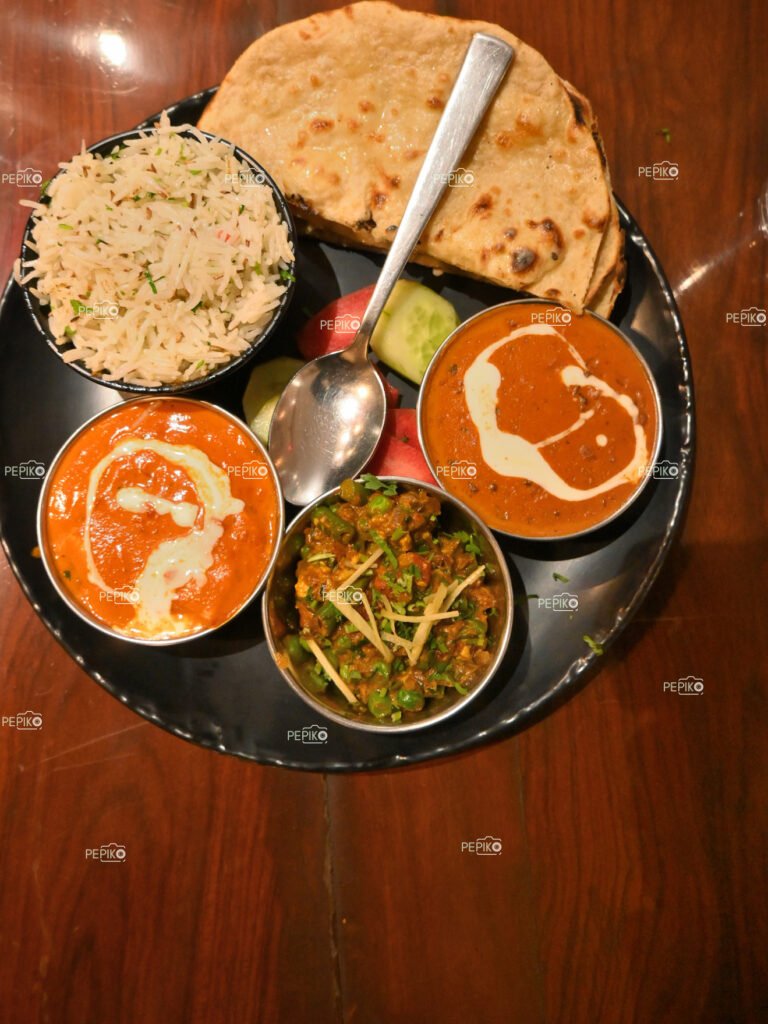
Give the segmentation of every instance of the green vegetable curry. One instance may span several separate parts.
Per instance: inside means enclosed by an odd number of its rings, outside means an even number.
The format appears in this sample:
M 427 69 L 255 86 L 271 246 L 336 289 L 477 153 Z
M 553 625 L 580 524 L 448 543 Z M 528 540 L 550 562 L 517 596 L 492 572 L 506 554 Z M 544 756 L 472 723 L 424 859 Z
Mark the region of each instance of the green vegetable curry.
M 421 488 L 406 489 L 370 476 L 342 483 L 338 497 L 316 508 L 304 532 L 304 543 L 296 570 L 295 595 L 299 631 L 284 638 L 284 649 L 304 684 L 316 694 L 335 686 L 349 702 L 352 711 L 398 722 L 407 714 L 421 711 L 429 701 L 440 700 L 451 688 L 463 695 L 483 676 L 493 657 L 489 642 L 489 619 L 497 613 L 497 594 L 487 580 L 478 536 L 466 531 L 447 532 L 440 527 L 441 500 Z

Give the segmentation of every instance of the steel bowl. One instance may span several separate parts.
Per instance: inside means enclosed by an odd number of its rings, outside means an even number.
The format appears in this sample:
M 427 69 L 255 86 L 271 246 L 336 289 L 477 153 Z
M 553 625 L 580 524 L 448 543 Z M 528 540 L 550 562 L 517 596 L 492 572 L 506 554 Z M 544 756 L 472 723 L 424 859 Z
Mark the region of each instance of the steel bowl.
M 253 443 L 264 458 L 276 488 L 277 504 L 277 541 L 268 564 L 262 576 L 254 582 L 249 594 L 227 618 L 210 627 L 171 637 L 149 638 L 127 635 L 111 627 L 97 618 L 75 598 L 60 579 L 48 541 L 46 513 L 51 486 L 59 464 L 72 445 L 97 422 L 129 406 L 144 403 L 176 400 L 179 396 L 166 395 L 133 399 L 99 412 L 77 429 L 60 448 L 47 471 L 37 506 L 37 533 L 39 550 L 45 570 L 55 590 L 71 611 L 95 629 L 117 640 L 153 647 L 172 646 L 213 633 L 229 622 L 257 597 L 274 567 L 278 554 L 284 526 L 284 504 L 278 476 L 265 447 L 243 421 L 219 406 L 194 399 L 186 399 L 191 405 L 208 407 L 237 426 Z
M 315 694 L 304 686 L 281 642 L 281 637 L 297 630 L 297 617 L 294 596 L 295 572 L 304 540 L 303 532 L 315 508 L 338 495 L 339 487 L 326 492 L 301 511 L 288 527 L 262 599 L 262 610 L 265 634 L 270 652 L 280 673 L 294 692 L 313 709 L 339 725 L 368 732 L 397 733 L 412 732 L 446 720 L 466 708 L 488 684 L 504 656 L 511 636 L 513 613 L 513 588 L 506 561 L 492 533 L 465 504 L 434 485 L 407 478 L 381 477 L 383 481 L 395 483 L 409 490 L 421 488 L 440 499 L 442 527 L 451 530 L 474 530 L 479 537 L 484 562 L 490 568 L 485 579 L 500 584 L 501 602 L 488 630 L 492 640 L 493 658 L 482 678 L 464 695 L 452 690 L 439 700 L 427 702 L 420 712 L 405 712 L 399 723 L 380 721 L 369 713 L 359 715 L 351 711 L 344 697 L 330 684 L 325 694 Z
M 270 319 L 244 352 L 204 376 L 188 381 L 151 386 L 117 380 L 106 380 L 98 374 L 92 372 L 79 360 L 64 364 L 83 377 L 100 385 L 124 392 L 146 395 L 181 395 L 220 382 L 246 364 L 264 347 L 286 315 L 296 286 L 294 258 L 284 292 Z M 270 188 L 280 217 L 286 224 L 289 238 L 295 255 L 297 247 L 297 233 L 291 212 L 284 196 L 271 176 L 255 159 L 235 145 L 233 154 Z M 74 347 L 71 343 L 58 344 L 50 328 L 47 309 L 30 290 L 36 283 L 34 279 L 21 286 L 25 303 L 40 334 L 54 353 L 61 358 Z M 143 128 L 115 134 L 88 147 L 87 151 L 104 157 L 126 141 L 151 134 L 151 129 Z M 21 272 L 26 262 L 34 258 L 35 253 L 31 246 L 35 218 L 34 213 L 28 219 L 23 236 L 21 250 Z M 212 134 L 200 131 L 207 139 L 228 142 Z M 67 172 L 61 169 L 50 181 Z M 51 200 L 44 194 L 40 201 L 46 203 Z M 195 137 L 188 130 L 182 136 Z
M 528 305 L 567 308 L 558 303 L 540 299 L 524 298 L 494 305 L 481 311 L 464 321 L 447 337 L 434 354 L 428 365 L 420 388 L 417 407 L 417 423 L 420 444 L 430 469 L 445 493 L 450 493 L 444 483 L 444 476 L 439 473 L 426 443 L 422 420 L 425 399 L 434 368 L 449 346 L 458 338 L 468 325 L 501 308 Z M 493 527 L 494 531 L 504 536 L 531 541 L 543 542 L 571 540 L 590 534 L 612 522 L 626 511 L 640 496 L 652 474 L 650 470 L 623 504 L 609 515 L 596 523 L 574 532 L 548 536 L 522 534 Z M 631 349 L 644 369 L 652 392 L 657 421 L 657 432 L 652 454 L 649 461 L 649 470 L 656 464 L 661 447 L 663 426 L 660 394 L 655 379 L 647 362 L 632 340 L 614 324 L 590 310 L 586 310 L 584 315 L 590 316 L 607 327 Z

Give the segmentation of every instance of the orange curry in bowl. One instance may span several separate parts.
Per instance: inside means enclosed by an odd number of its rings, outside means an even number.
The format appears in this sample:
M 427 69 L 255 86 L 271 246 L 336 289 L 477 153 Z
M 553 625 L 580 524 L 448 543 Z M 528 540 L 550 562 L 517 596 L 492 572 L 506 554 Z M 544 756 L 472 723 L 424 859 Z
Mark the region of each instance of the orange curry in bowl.
M 639 493 L 655 460 L 660 438 L 660 417 L 656 389 L 644 360 L 616 328 L 592 314 L 577 315 L 547 302 L 523 300 L 491 308 L 462 324 L 436 353 L 423 383 L 419 406 L 419 427 L 426 456 L 440 485 L 465 502 L 493 529 L 524 538 L 551 538 L 571 536 L 590 530 L 614 517 Z
M 39 515 L 40 548 L 49 574 L 63 597 L 91 623 L 122 636 L 143 642 L 172 642 L 205 632 L 224 624 L 254 596 L 269 571 L 279 541 L 282 523 L 282 504 L 273 469 L 259 443 L 243 425 L 218 408 L 194 400 L 155 398 L 130 401 L 97 416 L 67 443 L 52 466 L 42 494 Z

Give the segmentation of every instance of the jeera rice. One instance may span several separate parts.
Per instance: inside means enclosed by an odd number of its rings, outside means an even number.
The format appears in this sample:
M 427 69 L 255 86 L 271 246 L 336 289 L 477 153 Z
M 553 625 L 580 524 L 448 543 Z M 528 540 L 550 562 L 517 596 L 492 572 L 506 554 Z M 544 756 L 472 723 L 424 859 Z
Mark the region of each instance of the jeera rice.
M 34 210 L 30 247 L 36 256 L 15 268 L 15 274 L 49 310 L 49 326 L 66 362 L 78 361 L 103 379 L 152 386 L 184 382 L 205 376 L 244 352 L 267 325 L 287 286 L 294 257 L 286 224 L 277 210 L 271 188 L 221 140 L 209 140 L 191 125 L 171 126 L 165 113 L 153 130 L 125 142 L 105 157 L 83 151 L 62 167 L 47 189 L 48 202 L 24 202 Z

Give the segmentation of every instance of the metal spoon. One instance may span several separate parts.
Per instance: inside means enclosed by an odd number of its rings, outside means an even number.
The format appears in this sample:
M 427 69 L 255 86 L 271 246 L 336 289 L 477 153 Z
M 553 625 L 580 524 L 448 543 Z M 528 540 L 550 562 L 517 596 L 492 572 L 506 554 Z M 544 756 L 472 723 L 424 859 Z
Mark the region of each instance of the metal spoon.
M 516 53 L 510 45 L 495 37 L 480 32 L 474 35 L 429 148 L 375 288 L 352 345 L 345 350 L 320 357 L 299 370 L 286 387 L 274 412 L 269 437 L 269 450 L 279 476 L 286 500 L 303 506 L 348 478 L 356 477 L 371 458 L 382 433 L 386 414 L 386 399 L 383 384 L 368 357 L 369 342 L 384 305 L 476 131 Z

